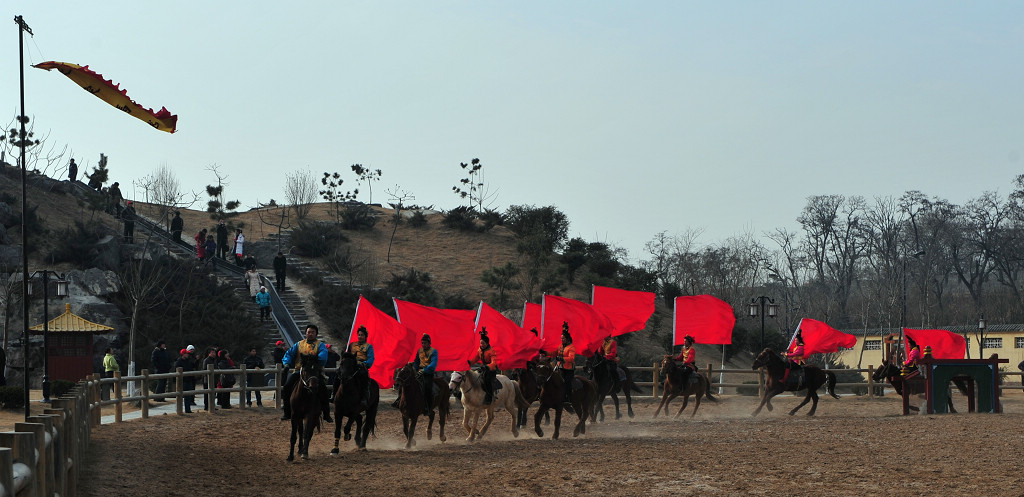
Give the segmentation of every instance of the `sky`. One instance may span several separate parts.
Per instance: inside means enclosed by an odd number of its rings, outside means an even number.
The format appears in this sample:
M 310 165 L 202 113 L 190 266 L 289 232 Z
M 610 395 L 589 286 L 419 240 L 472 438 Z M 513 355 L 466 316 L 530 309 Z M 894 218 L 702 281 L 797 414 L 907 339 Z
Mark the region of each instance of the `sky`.
M 26 113 L 54 144 L 66 144 L 83 171 L 90 171 L 102 153 L 108 156 L 111 181 L 119 181 L 127 197 L 143 198 L 131 184 L 166 164 L 187 190 L 199 191 L 214 181 L 211 164 L 227 176 L 226 194 L 248 207 L 274 199 L 281 203 L 286 173 L 299 170 L 342 173 L 346 189 L 358 187 L 349 166 L 357 163 L 383 172 L 370 194 L 361 186 L 360 200 L 387 204 L 387 190 L 415 196 L 407 202 L 449 210 L 463 203 L 451 190 L 465 174 L 458 164 L 480 158 L 495 210 L 514 205 L 556 206 L 570 221 L 569 235 L 625 248 L 633 262 L 648 258 L 643 246 L 657 234 L 701 230 L 700 244 L 716 245 L 733 236 L 799 228 L 795 220 L 811 195 L 896 196 L 913 189 L 960 204 L 987 191 L 1007 192 L 1021 169 L 1024 119 L 1024 2 L 804 2 L 404 1 L 90 2 L 15 0 L 0 5 L 6 49 L 0 54 L 0 123 L 19 114 L 16 15 L 22 15 L 35 34 L 25 38 Z M 86 65 L 122 86 L 138 104 L 178 114 L 177 133 L 162 133 L 99 100 L 62 75 L 27 66 L 50 60 Z

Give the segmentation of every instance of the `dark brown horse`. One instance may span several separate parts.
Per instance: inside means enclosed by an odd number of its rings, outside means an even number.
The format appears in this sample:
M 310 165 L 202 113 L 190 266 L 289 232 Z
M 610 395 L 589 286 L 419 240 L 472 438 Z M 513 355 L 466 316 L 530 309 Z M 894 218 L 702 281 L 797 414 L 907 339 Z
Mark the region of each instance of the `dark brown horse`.
M 360 369 L 354 354 L 345 351 L 339 362 L 337 377 L 338 386 L 335 395 L 335 445 L 330 454 L 338 454 L 342 428 L 342 418 L 349 418 L 344 427 L 344 438 L 347 442 L 353 437 L 350 433 L 353 421 L 356 425 L 355 436 L 355 442 L 358 449 L 365 450 L 367 437 L 374 433 L 375 423 L 379 401 L 379 387 L 375 380 L 367 378 L 362 379 L 358 376 Z M 369 396 L 366 400 L 365 404 L 360 402 L 360 397 L 368 390 Z M 363 382 L 369 382 L 369 389 Z
M 908 395 L 925 394 L 925 386 L 924 377 L 918 374 L 910 378 L 904 377 L 901 369 L 891 362 L 883 361 L 882 365 L 873 373 L 872 377 L 875 382 L 888 381 L 895 391 L 902 396 L 905 390 Z M 961 393 L 966 396 L 968 393 L 967 386 L 962 379 L 954 378 L 953 381 Z M 957 413 L 953 405 L 952 399 L 947 397 L 947 406 L 950 413 Z M 912 405 L 908 405 L 909 409 L 915 411 L 921 410 L 916 406 Z
M 539 396 L 540 404 L 534 417 L 535 425 L 535 431 L 539 437 L 543 437 L 543 431 L 540 426 L 541 419 L 549 409 L 555 409 L 554 431 L 551 439 L 557 439 L 560 431 L 560 424 L 563 408 L 565 387 L 560 373 L 547 362 L 542 362 L 535 368 L 541 390 Z M 588 415 L 593 410 L 597 397 L 596 385 L 590 380 L 582 376 L 575 376 L 575 384 L 571 397 L 571 406 L 580 418 L 573 431 L 573 437 L 585 434 Z
M 313 433 L 313 428 L 320 432 L 321 408 L 319 397 L 320 388 L 325 388 L 321 383 L 322 368 L 316 354 L 301 355 L 300 382 L 293 389 L 289 399 L 291 406 L 291 424 L 290 451 L 286 461 L 294 461 L 296 440 L 299 442 L 299 455 L 301 459 L 308 459 L 309 443 Z
M 420 384 L 416 377 L 416 372 L 413 363 L 409 363 L 396 372 L 396 380 L 394 388 L 399 391 L 398 405 L 403 417 L 403 432 L 407 438 L 406 449 L 415 445 L 414 435 L 418 417 L 423 414 L 423 408 L 425 401 Z M 427 436 L 428 441 L 432 438 L 432 427 L 435 415 L 434 408 L 437 412 L 439 431 L 439 440 L 444 443 L 446 439 L 444 431 L 445 425 L 450 413 L 450 391 L 447 383 L 434 378 L 432 383 L 440 389 L 437 397 L 433 401 L 428 417 Z
M 623 416 L 620 412 L 618 394 L 620 392 L 624 395 L 627 408 L 627 413 L 630 418 L 635 417 L 631 404 L 631 391 L 641 392 L 632 379 L 631 373 L 627 367 L 616 364 L 615 373 L 618 377 L 613 377 L 609 362 L 597 353 L 586 359 L 584 371 L 596 385 L 598 395 L 593 416 L 595 420 L 604 421 L 605 417 L 603 406 L 604 399 L 609 395 L 612 399 L 616 413 L 615 418 L 619 419 Z
M 799 369 L 790 370 L 787 362 L 780 358 L 778 354 L 769 348 L 765 348 L 757 357 L 752 364 L 752 369 L 765 368 L 768 377 L 763 396 L 759 405 L 751 416 L 756 416 L 764 406 L 772 412 L 771 398 L 785 391 L 797 391 L 807 389 L 807 394 L 801 403 L 788 413 L 793 416 L 801 407 L 814 400 L 808 416 L 814 416 L 819 399 L 817 391 L 821 386 L 826 385 L 826 392 L 836 399 L 840 397 L 835 393 L 836 375 L 830 371 L 825 371 L 813 365 L 806 365 Z
M 701 373 L 694 371 L 684 383 L 683 376 L 683 367 L 677 365 L 671 356 L 665 355 L 661 364 L 661 371 L 665 374 L 666 378 L 664 382 L 663 397 L 654 415 L 655 418 L 663 408 L 666 415 L 668 414 L 668 406 L 671 401 L 678 396 L 683 395 L 683 403 L 675 417 L 679 416 L 687 406 L 690 395 L 695 395 L 695 405 L 690 418 L 694 417 L 700 405 L 702 398 L 706 397 L 710 401 L 717 402 L 716 398 L 711 395 L 711 382 Z
M 519 427 L 524 428 L 527 426 L 528 418 L 528 409 L 529 405 L 538 400 L 540 395 L 540 388 L 535 371 L 532 367 L 525 369 L 519 370 L 515 379 L 519 386 L 520 391 L 528 404 L 527 408 L 518 408 L 517 421 Z M 550 424 L 550 415 L 545 412 L 545 424 Z

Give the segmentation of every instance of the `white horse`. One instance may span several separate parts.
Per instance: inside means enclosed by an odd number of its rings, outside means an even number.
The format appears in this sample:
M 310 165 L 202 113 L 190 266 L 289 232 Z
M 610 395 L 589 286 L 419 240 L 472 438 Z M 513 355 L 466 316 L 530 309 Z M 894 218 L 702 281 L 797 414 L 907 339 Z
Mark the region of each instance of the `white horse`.
M 511 427 L 513 436 L 518 438 L 517 408 L 528 408 L 529 404 L 521 393 L 517 384 L 504 375 L 496 376 L 502 387 L 496 391 L 490 404 L 484 406 L 485 393 L 483 389 L 481 375 L 474 371 L 470 370 L 461 372 L 452 372 L 449 388 L 453 390 L 457 387 L 461 390 L 464 409 L 463 426 L 469 434 L 467 440 L 471 441 L 482 438 L 493 420 L 495 409 L 504 408 L 511 416 Z M 477 426 L 480 415 L 486 413 L 485 424 L 477 431 Z M 473 428 L 469 426 L 471 417 L 473 421 Z

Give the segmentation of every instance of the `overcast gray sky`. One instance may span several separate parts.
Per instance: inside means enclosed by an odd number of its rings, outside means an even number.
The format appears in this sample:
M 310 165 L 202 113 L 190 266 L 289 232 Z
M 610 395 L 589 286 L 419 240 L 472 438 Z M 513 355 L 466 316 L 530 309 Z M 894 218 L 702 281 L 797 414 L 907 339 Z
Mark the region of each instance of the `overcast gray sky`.
M 898 195 L 913 188 L 960 203 L 987 190 L 1007 191 L 1021 168 L 1024 108 L 1024 4 L 1017 2 L 787 2 L 407 1 L 88 2 L 17 0 L 3 2 L 5 55 L 0 58 L 0 110 L 11 118 L 18 113 L 17 16 L 22 14 L 36 35 L 26 39 L 26 65 L 51 60 L 86 65 L 117 83 L 143 107 L 166 108 L 179 116 L 177 134 L 159 132 L 90 95 L 59 73 L 26 68 L 26 112 L 54 142 L 66 143 L 87 171 L 106 153 L 111 173 L 130 197 L 132 181 L 166 164 L 174 169 L 185 188 L 199 190 L 215 179 L 205 168 L 216 163 L 229 178 L 228 195 L 249 207 L 272 198 L 282 202 L 284 175 L 291 170 L 339 171 L 354 188 L 353 162 L 384 171 L 371 200 L 386 203 L 385 189 L 399 188 L 415 195 L 415 203 L 449 209 L 461 202 L 450 190 L 463 175 L 457 164 L 480 157 L 499 210 L 514 204 L 555 205 L 570 218 L 570 235 L 627 248 L 633 260 L 644 258 L 643 245 L 657 233 L 704 229 L 701 243 L 714 244 L 734 235 L 792 226 L 809 195 Z

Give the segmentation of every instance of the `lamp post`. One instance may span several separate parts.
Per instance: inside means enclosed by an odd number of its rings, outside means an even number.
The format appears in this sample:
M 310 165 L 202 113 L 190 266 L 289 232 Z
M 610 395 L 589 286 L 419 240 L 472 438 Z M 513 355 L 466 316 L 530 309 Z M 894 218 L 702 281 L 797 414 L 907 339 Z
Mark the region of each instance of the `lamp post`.
M 986 320 L 982 312 L 978 322 L 979 338 L 979 359 L 983 359 L 984 357 L 983 351 L 984 347 L 984 342 L 985 338 L 984 335 L 986 328 Z
M 771 297 L 763 296 L 759 296 L 752 299 L 749 305 L 748 309 L 750 317 L 757 317 L 760 313 L 761 321 L 761 351 L 765 346 L 764 333 L 765 335 L 765 324 L 766 304 L 768 317 L 774 318 L 777 316 L 778 306 Z
M 14 144 L 20 148 L 20 156 L 22 191 L 21 205 L 22 209 L 21 229 L 22 241 L 22 257 L 23 295 L 22 317 L 24 324 L 24 333 L 22 339 L 22 345 L 24 368 L 24 413 L 26 419 L 30 417 L 29 391 L 28 348 L 28 301 L 25 297 L 28 291 L 29 282 L 27 249 L 28 245 L 27 216 L 27 183 L 26 150 L 28 143 L 26 128 L 24 70 L 23 43 L 23 36 L 26 31 L 32 36 L 34 34 L 21 15 L 17 15 L 14 20 L 19 27 L 19 57 L 20 99 L 21 113 L 19 117 L 20 127 L 19 139 Z
M 48 289 L 51 274 L 57 278 L 56 283 L 56 297 L 67 297 L 69 282 L 65 279 L 67 275 L 44 269 L 33 272 L 31 278 L 41 274 L 43 289 L 43 365 L 42 394 L 44 402 L 50 402 L 50 381 L 48 365 L 48 359 L 49 355 L 48 350 L 49 343 L 48 332 L 48 301 L 49 293 Z M 33 286 L 29 284 L 27 293 L 29 296 L 33 295 Z

